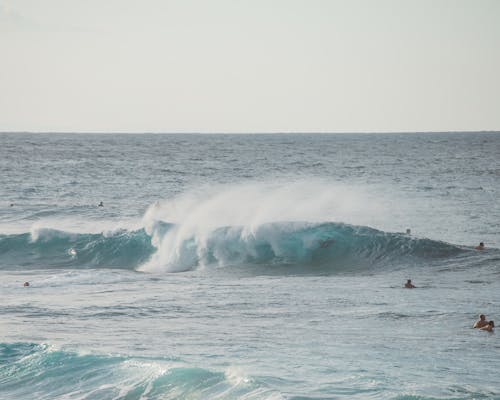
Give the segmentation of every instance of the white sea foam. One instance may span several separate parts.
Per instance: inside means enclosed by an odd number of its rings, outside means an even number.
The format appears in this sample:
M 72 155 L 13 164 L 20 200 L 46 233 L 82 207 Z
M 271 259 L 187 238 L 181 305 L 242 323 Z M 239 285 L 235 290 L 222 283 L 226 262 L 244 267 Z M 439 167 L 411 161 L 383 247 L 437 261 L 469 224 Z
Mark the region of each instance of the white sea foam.
M 11 225 L 4 225 L 0 226 L 0 231 L 4 234 L 12 234 L 29 232 L 31 236 L 31 240 L 35 242 L 39 240 L 49 240 L 53 238 L 64 237 L 71 237 L 80 234 L 102 234 L 106 237 L 112 236 L 118 232 L 125 230 L 133 231 L 142 228 L 142 224 L 140 220 L 110 221 L 92 221 L 74 220 L 66 218 L 62 219 L 44 219 L 25 226 L 12 227 Z
M 244 384 L 248 384 L 252 381 L 245 372 L 243 368 L 239 366 L 230 366 L 225 372 L 225 377 L 227 381 L 231 383 L 231 385 L 235 386 Z
M 99 233 L 108 234 L 112 234 L 117 231 L 124 230 L 135 230 L 143 228 L 141 219 L 105 220 L 86 220 L 77 218 L 73 219 L 69 218 L 44 218 L 34 222 L 28 221 L 12 223 L 4 222 L 0 224 L 0 234 L 10 235 L 15 234 L 22 234 L 28 232 L 32 235 L 33 240 L 37 240 L 48 231 L 56 231 L 65 232 L 71 234 L 95 234 Z

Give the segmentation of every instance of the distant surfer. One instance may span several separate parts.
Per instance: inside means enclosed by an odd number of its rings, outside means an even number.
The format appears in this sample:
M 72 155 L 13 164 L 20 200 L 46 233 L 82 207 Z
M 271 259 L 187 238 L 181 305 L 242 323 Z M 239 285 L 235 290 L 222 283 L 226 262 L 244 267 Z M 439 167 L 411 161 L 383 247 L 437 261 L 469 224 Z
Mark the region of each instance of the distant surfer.
M 322 248 L 326 248 L 328 247 L 336 241 L 333 239 L 327 239 L 329 240 L 320 241 L 320 243 L 319 247 Z
M 486 323 L 488 324 L 478 329 L 487 331 L 492 332 L 494 327 L 494 321 L 490 321 Z
M 25 287 L 29 287 L 30 286 L 29 282 L 25 281 L 27 282 L 24 282 L 23 286 Z
M 102 201 L 98 204 L 98 207 L 104 207 L 104 205 Z
M 484 242 L 480 242 L 478 246 L 475 247 L 476 250 L 484 250 L 485 248 Z
M 411 229 L 407 228 L 406 230 L 406 234 L 409 235 L 411 234 Z
M 412 284 L 412 283 L 411 279 L 408 279 L 404 286 L 404 288 L 416 288 L 416 286 Z
M 480 329 L 488 325 L 488 321 L 486 321 L 486 318 L 484 314 L 480 314 L 479 316 L 479 320 L 478 320 L 474 323 L 473 328 L 476 328 Z
M 13 207 L 14 205 L 14 203 L 10 203 L 10 207 Z

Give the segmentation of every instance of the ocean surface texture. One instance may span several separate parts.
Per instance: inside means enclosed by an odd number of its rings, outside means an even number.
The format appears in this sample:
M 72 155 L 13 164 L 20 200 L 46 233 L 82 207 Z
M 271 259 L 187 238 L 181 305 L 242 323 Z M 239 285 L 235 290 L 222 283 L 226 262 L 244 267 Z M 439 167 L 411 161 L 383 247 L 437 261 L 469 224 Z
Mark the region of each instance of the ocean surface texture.
M 0 134 L 0 399 L 128 399 L 500 399 L 500 334 L 471 329 L 480 312 L 500 324 L 500 133 L 475 133 L 379 134 L 166 135 Z M 403 289 L 406 279 L 412 279 L 416 289 Z M 483 252 L 473 249 L 480 242 L 486 243 Z

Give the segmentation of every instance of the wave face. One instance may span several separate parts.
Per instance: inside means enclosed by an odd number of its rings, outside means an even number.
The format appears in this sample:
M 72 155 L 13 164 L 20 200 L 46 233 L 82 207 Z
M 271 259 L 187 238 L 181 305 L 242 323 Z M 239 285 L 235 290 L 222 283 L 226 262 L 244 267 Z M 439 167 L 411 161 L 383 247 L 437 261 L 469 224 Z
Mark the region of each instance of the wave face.
M 221 227 L 204 234 L 185 237 L 179 227 L 174 227 L 163 234 L 162 238 L 152 241 L 157 244 L 158 250 L 149 261 L 141 268 L 145 269 L 164 268 L 170 271 L 182 271 L 214 264 L 221 266 L 236 265 L 293 265 L 305 267 L 327 267 L 330 271 L 364 269 L 381 265 L 403 262 L 418 258 L 428 260 L 455 256 L 463 252 L 463 248 L 442 242 L 417 238 L 401 233 L 388 233 L 367 227 L 336 223 L 315 224 L 302 222 L 276 222 L 257 226 L 251 231 L 244 227 Z M 162 236 L 153 231 L 153 237 Z
M 278 266 L 323 267 L 333 272 L 337 270 L 361 270 L 385 264 L 392 264 L 417 258 L 430 259 L 451 257 L 463 252 L 462 248 L 442 242 L 412 237 L 401 233 L 388 233 L 367 227 L 336 223 L 279 222 L 262 224 L 252 228 L 241 226 L 218 227 L 208 231 L 185 233 L 182 226 L 157 222 L 149 230 L 150 235 L 143 229 L 132 231 L 123 230 L 109 233 L 90 234 L 72 233 L 51 229 L 38 229 L 34 232 L 14 235 L 0 235 L 0 252 L 3 268 L 107 268 L 138 269 L 146 271 L 163 270 L 172 272 L 185 271 L 211 265 L 222 266 Z
M 130 231 L 122 230 L 114 232 L 93 234 L 72 233 L 51 229 L 37 229 L 30 233 L 10 235 L 0 235 L 0 255 L 2 259 L 2 266 L 9 268 L 62 268 L 66 267 L 83 268 L 96 268 L 101 267 L 114 268 L 133 269 L 148 259 L 154 251 L 150 238 L 144 230 Z
M 50 346 L 27 343 L 15 343 L 11 344 L 0 344 L 0 398 L 75 399 L 109 399 L 113 398 L 128 399 L 168 399 L 189 398 L 198 399 L 273 398 L 273 391 L 244 376 L 240 375 L 237 370 L 229 370 L 224 373 L 186 366 L 173 360 L 106 356 L 102 355 L 82 354 L 54 349 Z

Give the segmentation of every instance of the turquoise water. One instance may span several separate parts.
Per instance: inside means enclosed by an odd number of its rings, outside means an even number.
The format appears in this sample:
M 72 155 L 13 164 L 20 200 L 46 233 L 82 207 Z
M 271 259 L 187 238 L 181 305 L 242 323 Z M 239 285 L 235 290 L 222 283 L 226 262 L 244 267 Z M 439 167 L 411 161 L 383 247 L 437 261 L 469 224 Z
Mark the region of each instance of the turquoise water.
M 470 329 L 480 312 L 498 321 L 500 293 L 500 209 L 497 201 L 500 189 L 500 133 L 462 134 L 288 135 L 146 135 L 0 134 L 0 294 L 0 398 L 5 399 L 455 399 L 500 398 L 498 334 Z M 410 277 L 418 288 L 408 291 L 401 287 Z M 473 250 L 480 240 L 486 243 L 486 251 Z

